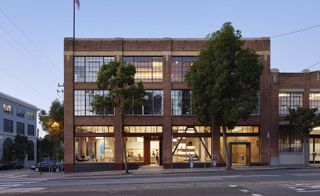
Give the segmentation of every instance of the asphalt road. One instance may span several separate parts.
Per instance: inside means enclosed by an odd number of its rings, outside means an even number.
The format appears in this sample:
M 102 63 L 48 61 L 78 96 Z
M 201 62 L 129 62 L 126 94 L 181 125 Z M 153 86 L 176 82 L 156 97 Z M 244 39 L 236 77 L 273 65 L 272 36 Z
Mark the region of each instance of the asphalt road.
M 292 169 L 274 170 L 252 171 L 223 171 L 169 174 L 159 174 L 104 176 L 72 176 L 66 177 L 62 175 L 53 178 L 37 177 L 33 178 L 21 176 L 6 176 L 0 178 L 0 195 L 27 195 L 38 196 L 43 195 L 47 196 L 56 195 L 75 195 L 79 196 L 98 195 L 126 195 L 157 196 L 163 195 L 167 196 L 172 195 L 181 195 L 185 196 L 194 195 L 238 195 L 255 196 L 302 195 L 320 195 L 320 168 L 314 168 L 312 169 Z

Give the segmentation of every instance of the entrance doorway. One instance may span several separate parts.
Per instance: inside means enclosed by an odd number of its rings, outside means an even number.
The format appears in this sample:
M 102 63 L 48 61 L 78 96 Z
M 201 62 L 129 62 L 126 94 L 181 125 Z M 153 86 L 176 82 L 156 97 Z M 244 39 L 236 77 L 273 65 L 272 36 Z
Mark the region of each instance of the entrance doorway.
M 249 142 L 231 142 L 230 144 L 229 142 L 230 156 L 230 162 L 232 166 L 232 164 L 239 165 L 249 165 L 251 161 L 250 162 L 251 157 L 250 144 Z
M 160 165 L 162 164 L 162 160 L 161 151 L 162 153 L 161 145 L 162 147 L 160 138 L 156 137 L 145 137 L 144 140 L 144 153 L 145 159 L 144 164 L 147 165 Z

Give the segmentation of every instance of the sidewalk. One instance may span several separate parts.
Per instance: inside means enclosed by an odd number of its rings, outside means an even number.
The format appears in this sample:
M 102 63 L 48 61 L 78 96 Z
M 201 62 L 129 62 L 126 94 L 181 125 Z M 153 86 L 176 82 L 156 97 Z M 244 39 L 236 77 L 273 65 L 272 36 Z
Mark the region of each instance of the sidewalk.
M 108 171 L 88 172 L 74 173 L 70 173 L 66 174 L 62 173 L 54 173 L 43 172 L 41 175 L 38 171 L 37 173 L 31 170 L 28 172 L 24 172 L 30 177 L 37 178 L 41 178 L 56 179 L 68 177 L 69 178 L 78 177 L 113 176 L 124 176 L 124 171 L 120 170 Z M 169 174 L 182 173 L 186 173 L 219 172 L 230 172 L 225 170 L 225 167 L 217 167 L 215 168 L 197 168 L 171 169 L 167 169 L 159 168 L 147 170 L 130 170 L 130 176 L 135 175 L 149 175 L 147 176 L 154 175 Z M 258 171 L 275 170 L 296 169 L 320 169 L 320 165 L 315 166 L 311 165 L 308 167 L 301 165 L 292 165 L 288 166 L 233 166 L 231 171 Z M 0 173 L 0 177 L 1 175 L 3 173 Z

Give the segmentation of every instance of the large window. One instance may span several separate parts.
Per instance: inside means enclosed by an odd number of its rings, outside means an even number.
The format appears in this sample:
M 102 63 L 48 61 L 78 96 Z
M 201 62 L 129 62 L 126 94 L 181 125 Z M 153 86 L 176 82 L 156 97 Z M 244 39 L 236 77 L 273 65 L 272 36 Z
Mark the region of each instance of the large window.
M 210 162 L 211 150 L 211 138 L 199 137 L 176 137 L 174 136 L 172 140 L 172 154 L 173 152 L 172 160 L 174 163 L 177 162 L 181 162 L 188 163 L 191 159 L 195 162 Z
M 320 111 L 319 112 L 320 108 L 320 92 L 313 92 L 309 94 L 309 107 L 312 108 L 317 108 L 318 110 L 318 114 Z
M 127 158 L 128 162 L 143 162 L 144 160 L 144 138 L 142 137 L 127 137 L 126 140 L 126 144 Z
M 171 93 L 172 112 L 172 115 L 192 115 L 192 108 L 191 104 L 192 92 L 191 90 L 172 90 Z
M 285 115 L 289 114 L 289 112 L 288 108 L 295 109 L 298 107 L 302 107 L 303 103 L 303 93 L 301 92 L 280 92 L 279 95 L 279 115 L 285 116 Z
M 136 105 L 132 106 L 127 110 L 127 114 L 132 115 L 162 115 L 163 113 L 163 91 L 161 90 L 146 90 L 146 94 L 144 98 L 144 103 L 141 105 Z
M 114 138 L 112 137 L 76 137 L 75 140 L 75 160 L 78 162 L 114 162 L 115 145 Z
M 75 57 L 74 60 L 75 61 L 74 68 L 74 82 L 96 82 L 97 78 L 97 74 L 102 64 L 106 64 L 112 61 L 114 61 L 114 57 Z
M 211 128 L 209 127 L 211 126 L 194 126 L 190 127 L 184 126 L 172 126 L 172 132 L 175 133 L 210 133 Z
M 12 120 L 4 119 L 3 122 L 3 131 L 6 132 L 13 133 L 13 121 Z
M 252 116 L 256 116 L 260 115 L 260 92 L 258 92 L 257 99 L 256 107 L 254 111 L 253 110 L 251 114 Z
M 163 58 L 161 57 L 123 57 L 123 61 L 126 63 L 130 63 L 134 65 L 136 69 L 135 79 L 136 81 L 149 82 L 162 82 L 163 80 Z
M 33 121 L 35 120 L 35 114 L 32 112 L 27 112 L 28 120 Z
M 259 133 L 259 127 L 257 126 L 236 126 L 232 129 L 227 129 L 227 133 L 234 133 L 238 134 L 238 133 L 240 134 L 241 133 L 245 134 L 250 133 Z M 221 133 L 222 131 L 222 126 L 220 129 Z
M 92 103 L 95 95 L 99 95 L 101 96 L 106 95 L 104 96 L 108 95 L 109 92 L 108 91 L 100 90 L 75 90 L 74 93 L 74 110 L 75 116 L 98 116 L 99 114 L 95 111 L 93 110 Z M 112 115 L 114 112 L 113 106 L 109 106 L 111 107 L 106 107 L 107 111 L 108 114 Z
M 75 132 L 78 133 L 113 133 L 114 131 L 114 127 L 112 126 L 76 126 L 75 128 Z
M 13 109 L 11 105 L 7 104 L 3 104 L 3 112 L 9 114 L 13 114 Z
M 279 144 L 280 152 L 302 152 L 302 141 L 301 134 L 296 131 L 289 126 L 280 126 L 279 129 Z
M 124 132 L 129 133 L 162 133 L 162 126 L 125 126 L 124 128 Z
M 28 125 L 27 134 L 30 136 L 35 136 L 35 129 L 34 125 Z
M 185 78 L 186 74 L 190 67 L 196 59 L 196 57 L 172 57 L 171 64 L 171 81 L 174 82 L 185 82 Z
M 16 130 L 17 134 L 24 135 L 25 135 L 25 124 L 20 122 L 17 122 L 16 125 Z
M 18 108 L 16 114 L 19 118 L 20 117 L 24 118 L 25 116 L 25 111 L 21 109 Z

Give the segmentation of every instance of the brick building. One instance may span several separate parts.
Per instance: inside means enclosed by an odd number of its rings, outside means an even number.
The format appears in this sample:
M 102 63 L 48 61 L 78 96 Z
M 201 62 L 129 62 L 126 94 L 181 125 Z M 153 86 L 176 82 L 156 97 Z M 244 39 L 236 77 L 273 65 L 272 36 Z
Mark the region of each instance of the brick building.
M 124 125 L 128 161 L 131 168 L 140 165 L 160 165 L 166 168 L 187 166 L 191 154 L 196 167 L 208 167 L 211 159 L 217 159 L 218 164 L 223 164 L 224 156 L 222 145 L 222 134 L 217 131 L 212 132 L 210 127 L 202 125 L 192 113 L 191 104 L 191 97 L 192 91 L 186 83 L 184 75 L 206 42 L 204 39 L 173 39 L 169 38 L 157 39 L 80 39 L 64 38 L 65 90 L 65 172 L 122 169 L 122 151 L 119 130 L 119 119 L 117 109 L 109 116 L 103 117 L 96 115 L 91 106 L 93 96 L 97 94 L 103 95 L 109 92 L 97 89 L 95 82 L 100 65 L 112 61 L 121 61 L 134 64 L 136 69 L 135 79 L 143 81 L 147 94 L 145 98 L 147 103 L 136 107 L 125 116 Z M 296 102 L 292 103 L 282 99 L 292 92 L 303 92 L 302 98 L 304 106 L 309 104 L 309 94 L 312 90 L 316 93 L 320 86 L 318 82 L 318 73 L 284 74 L 270 71 L 270 38 L 254 38 L 252 39 L 244 39 L 244 47 L 250 48 L 256 51 L 264 65 L 261 81 L 260 99 L 256 109 L 246 121 L 239 121 L 236 127 L 232 130 L 228 130 L 228 143 L 232 156 L 232 164 L 259 165 L 286 163 L 295 156 L 301 156 L 301 148 L 297 147 L 296 141 L 281 137 L 283 141 L 289 148 L 280 145 L 279 128 L 283 120 L 281 116 L 278 102 L 283 103 L 281 111 L 286 109 L 285 104 L 295 106 Z M 297 81 L 289 79 L 299 77 Z M 213 130 L 219 130 L 218 126 Z M 296 147 L 291 149 L 291 145 Z

